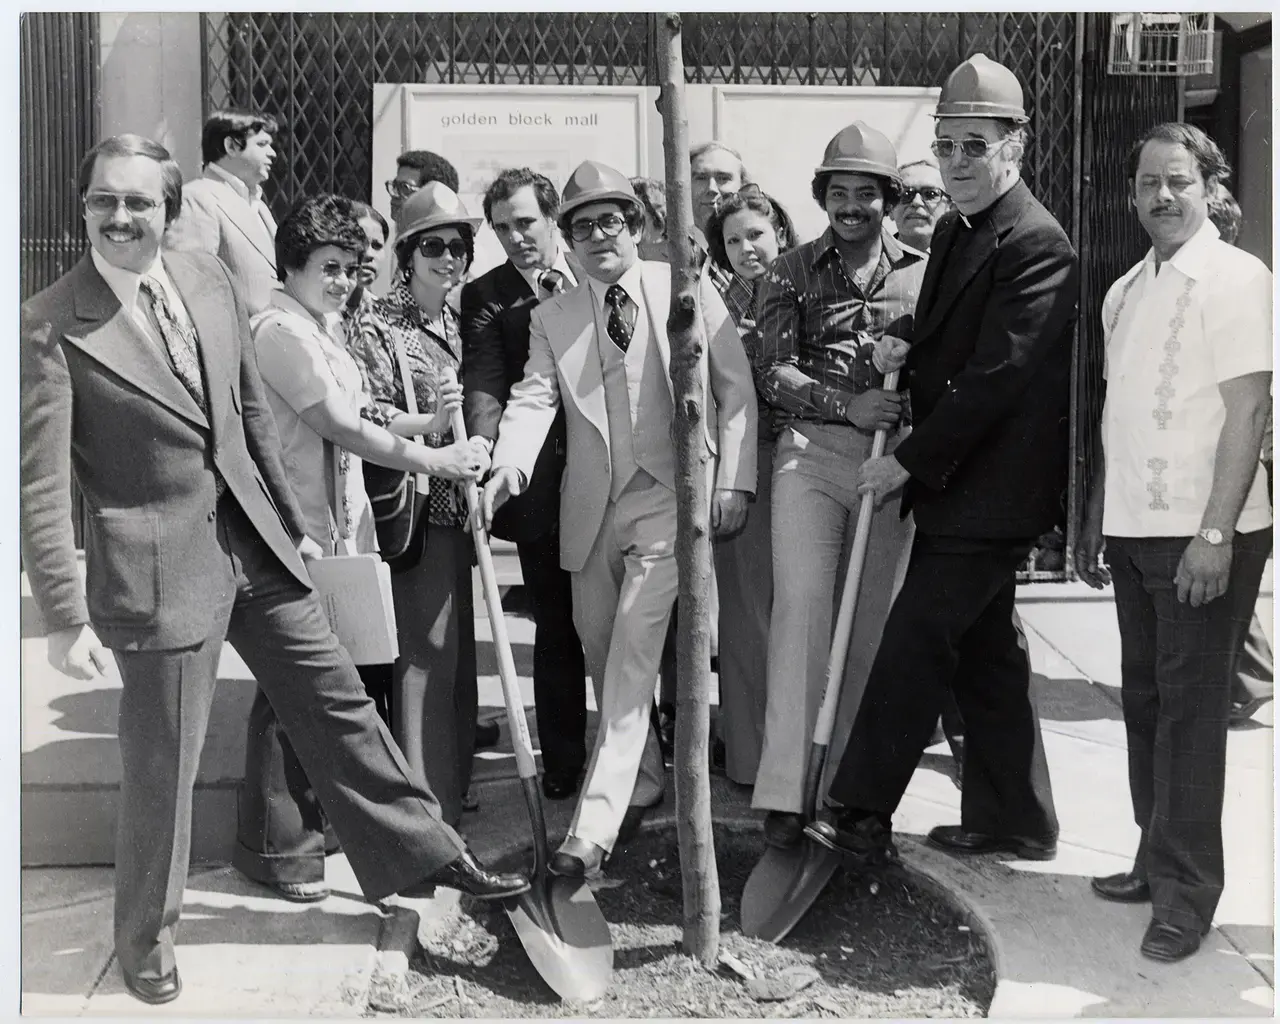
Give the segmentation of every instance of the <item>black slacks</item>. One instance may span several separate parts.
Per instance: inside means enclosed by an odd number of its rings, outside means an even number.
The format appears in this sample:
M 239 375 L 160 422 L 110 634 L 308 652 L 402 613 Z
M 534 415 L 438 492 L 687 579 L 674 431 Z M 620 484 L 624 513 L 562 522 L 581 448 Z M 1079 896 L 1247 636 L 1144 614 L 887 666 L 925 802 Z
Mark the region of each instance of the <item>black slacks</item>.
M 573 620 L 571 575 L 560 566 L 559 533 L 556 529 L 535 540 L 518 544 L 517 549 L 525 588 L 531 604 L 535 625 L 533 680 L 536 718 L 544 772 L 576 775 L 582 772 L 586 763 L 585 735 L 587 722 L 585 657 Z
M 1178 601 L 1173 577 L 1190 538 L 1106 538 L 1106 558 L 1111 570 L 1121 639 L 1122 700 L 1127 736 L 1130 787 L 1135 819 L 1142 833 L 1134 870 L 1148 879 L 1152 891 L 1153 919 L 1207 932 L 1224 886 L 1222 819 L 1226 768 L 1227 733 L 1234 662 L 1240 639 L 1248 628 L 1259 583 L 1271 546 L 1271 530 L 1235 534 L 1228 593 L 1198 608 Z
M 1056 838 L 1058 827 L 1038 719 L 1030 686 L 1030 669 L 1025 640 L 1014 606 L 1016 570 L 1029 552 L 1032 541 L 983 541 L 916 534 L 904 583 L 890 613 L 846 750 L 830 786 L 830 799 L 846 807 L 893 815 L 936 725 L 947 689 L 953 692 L 966 733 L 961 817 L 966 830 L 995 834 Z
M 456 858 L 463 847 L 459 836 L 441 820 L 438 802 L 422 778 L 412 772 L 369 699 L 352 663 L 331 630 L 316 595 L 286 572 L 228 493 L 217 508 L 225 573 L 208 581 L 208 595 L 220 614 L 208 639 L 187 649 L 156 651 L 114 651 L 123 682 L 119 716 L 119 739 L 123 771 L 117 830 L 114 945 L 122 968 L 134 976 L 161 976 L 174 968 L 174 941 L 188 869 L 193 788 L 215 687 L 218 659 L 223 638 L 230 640 L 260 683 L 337 832 L 365 896 L 377 900 L 421 880 Z

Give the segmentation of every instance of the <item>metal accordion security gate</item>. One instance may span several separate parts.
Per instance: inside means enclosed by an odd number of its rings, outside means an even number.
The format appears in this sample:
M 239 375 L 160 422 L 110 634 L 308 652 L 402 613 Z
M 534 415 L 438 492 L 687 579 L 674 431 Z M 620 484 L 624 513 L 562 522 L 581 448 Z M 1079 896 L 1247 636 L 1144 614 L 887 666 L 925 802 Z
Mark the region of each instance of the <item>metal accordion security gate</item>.
M 718 84 L 940 86 L 957 63 L 980 51 L 1014 69 L 1026 89 L 1032 133 L 1022 172 L 1027 183 L 1071 235 L 1085 261 L 1072 396 L 1072 478 L 1063 502 L 1064 564 L 1031 559 L 1021 577 L 1032 581 L 1071 578 L 1071 554 L 1083 507 L 1083 482 L 1095 456 L 1086 426 L 1096 414 L 1102 356 L 1097 314 L 1106 286 L 1145 249 L 1124 209 L 1123 148 L 1111 149 L 1109 139 L 1131 139 L 1157 120 L 1171 119 L 1176 111 L 1176 83 L 1166 79 L 1109 78 L 1104 72 L 1108 16 L 1071 13 L 699 13 L 683 15 L 687 81 Z M 369 200 L 374 83 L 577 85 L 657 85 L 655 16 L 644 13 L 529 13 L 391 14 L 214 13 L 202 15 L 205 111 L 227 105 L 267 110 L 284 126 L 276 142 L 279 158 L 266 195 L 278 216 L 305 193 L 329 191 Z

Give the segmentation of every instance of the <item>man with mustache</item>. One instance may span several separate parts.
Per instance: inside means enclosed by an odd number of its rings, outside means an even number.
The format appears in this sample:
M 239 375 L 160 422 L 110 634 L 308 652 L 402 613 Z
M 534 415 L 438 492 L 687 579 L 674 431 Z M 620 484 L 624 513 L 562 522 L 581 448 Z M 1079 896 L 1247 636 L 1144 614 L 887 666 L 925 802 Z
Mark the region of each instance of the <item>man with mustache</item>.
M 909 378 L 913 430 L 892 453 L 862 464 L 857 489 L 881 500 L 903 488 L 902 506 L 913 513 L 916 530 L 906 574 L 886 624 L 847 747 L 829 790 L 836 818 L 807 825 L 805 834 L 864 863 L 896 856 L 890 824 L 936 724 L 944 690 L 953 692 L 967 732 L 960 824 L 935 827 L 929 843 L 957 855 L 1007 850 L 1030 860 L 1056 857 L 1058 826 L 1031 685 L 1030 663 L 1015 606 L 1016 574 L 1038 536 L 1057 523 L 1067 482 L 1070 375 L 1079 265 L 1066 233 L 1022 182 L 1020 168 L 1027 137 L 1022 88 L 1012 71 L 978 53 L 946 79 L 936 109 L 934 151 L 956 210 L 940 219 L 916 309 L 913 343 L 877 363 L 884 370 L 905 362 Z
M 1077 553 L 1078 574 L 1094 588 L 1113 582 L 1121 640 L 1122 699 L 1128 746 L 1130 791 L 1140 839 L 1131 871 L 1092 880 L 1094 893 L 1113 902 L 1151 902 L 1152 916 L 1139 949 L 1149 959 L 1170 963 L 1194 954 L 1210 927 L 1224 886 L 1222 816 L 1233 670 L 1272 543 L 1267 479 L 1258 457 L 1271 405 L 1273 281 L 1265 263 L 1220 239 L 1207 206 L 1231 170 L 1217 144 L 1194 125 L 1167 122 L 1151 129 L 1131 150 L 1128 167 L 1129 201 L 1153 245 L 1144 258 L 1114 283 L 1103 302 L 1106 396 L 1099 425 L 1101 449 Z M 1098 563 L 1104 551 L 1109 572 Z
M 767 811 L 763 829 L 768 844 L 785 849 L 801 842 L 806 757 L 824 691 L 842 554 L 861 501 L 851 485 L 878 429 L 896 428 L 903 413 L 902 395 L 883 390 L 883 376 L 870 364 L 873 347 L 883 335 L 911 338 L 914 309 L 925 269 L 923 254 L 899 244 L 886 227 L 886 218 L 901 196 L 895 148 L 883 134 L 858 121 L 831 138 L 812 182 L 813 199 L 825 210 L 830 225 L 819 238 L 780 255 L 762 277 L 757 301 L 760 356 L 758 371 L 762 394 L 787 420 L 775 447 L 773 470 L 773 558 L 774 596 L 769 632 L 764 741 L 751 804 Z M 906 540 L 906 529 L 894 513 L 877 516 L 869 546 L 857 630 L 849 648 L 859 664 L 841 702 L 846 712 L 855 707 L 879 630 L 888 608 L 895 567 Z
M 574 290 L 546 300 L 532 311 L 525 377 L 510 389 L 484 494 L 485 516 L 491 525 L 495 509 L 526 488 L 560 408 L 566 416 L 567 456 L 559 509 L 561 566 L 571 574 L 574 616 L 596 691 L 601 720 L 586 780 L 569 833 L 549 865 L 553 873 L 577 877 L 596 872 L 619 839 L 662 799 L 665 782 L 657 741 L 649 726 L 653 689 L 677 587 L 674 405 L 666 324 L 671 302 L 669 266 L 638 259 L 645 212 L 628 178 L 613 168 L 588 160 L 576 169 L 565 187 L 557 214 L 560 230 L 585 271 Z M 720 297 L 704 278 L 699 278 L 700 310 L 706 340 L 699 366 L 706 397 L 702 422 L 712 478 L 709 527 L 719 534 L 740 530 L 755 486 L 755 393 L 742 341 Z
M 492 453 L 510 388 L 522 379 L 529 352 L 530 316 L 538 303 L 575 287 L 582 275 L 581 265 L 567 261 L 555 221 L 560 198 L 552 181 L 526 167 L 502 171 L 487 190 L 482 204 L 485 216 L 509 260 L 463 287 L 461 309 L 465 418 L 470 439 Z M 558 412 L 523 494 L 509 502 L 494 516 L 493 535 L 516 542 L 524 587 L 529 596 L 535 622 L 533 679 L 538 732 L 543 761 L 542 793 L 550 800 L 566 799 L 576 793 L 585 764 L 586 691 L 584 655 L 574 626 L 570 577 L 560 566 L 559 505 L 566 444 L 564 411 Z
M 441 821 L 438 802 L 422 778 L 412 774 L 327 620 L 302 558 L 320 554 L 290 487 L 250 334 L 247 312 L 224 264 L 205 253 L 161 253 L 161 238 L 181 205 L 182 174 L 166 149 L 148 138 L 127 134 L 106 139 L 88 153 L 77 176 L 91 250 L 69 273 L 23 305 L 21 349 L 21 538 L 23 563 L 48 630 L 48 657 L 55 670 L 89 681 L 108 671 L 111 650 L 121 678 L 118 730 L 122 770 L 115 864 L 115 950 L 129 993 L 149 1004 L 167 1003 L 182 992 L 174 948 L 189 862 L 193 789 L 211 709 L 222 642 L 229 639 L 259 681 L 326 808 L 365 896 L 424 895 L 440 884 L 486 899 L 504 899 L 529 888 L 522 876 L 489 872 L 474 860 L 459 835 Z M 72 530 L 70 484 L 74 476 L 87 505 L 85 583 L 80 582 Z
M 184 185 L 182 211 L 166 230 L 165 248 L 178 251 L 204 252 L 218 257 L 228 267 L 237 291 L 251 316 L 266 308 L 272 291 L 281 286 L 276 273 L 274 243 L 276 223 L 262 196 L 262 186 L 268 178 L 275 155 L 273 140 L 279 125 L 270 115 L 232 110 L 216 110 L 205 123 L 202 134 L 203 176 Z

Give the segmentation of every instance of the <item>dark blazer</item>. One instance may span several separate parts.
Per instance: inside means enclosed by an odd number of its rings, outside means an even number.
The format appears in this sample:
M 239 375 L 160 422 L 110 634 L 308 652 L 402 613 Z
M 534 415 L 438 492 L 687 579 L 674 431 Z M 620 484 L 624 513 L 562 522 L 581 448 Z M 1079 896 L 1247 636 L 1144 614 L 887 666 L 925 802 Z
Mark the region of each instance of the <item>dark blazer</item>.
M 463 357 L 464 415 L 469 436 L 481 435 L 495 440 L 511 386 L 522 379 L 529 350 L 530 315 L 540 301 L 516 267 L 509 260 L 464 286 L 461 299 Z M 567 446 L 565 412 L 560 409 L 537 460 L 525 492 L 508 502 L 495 514 L 492 533 L 500 538 L 525 543 L 546 535 L 558 525 L 560 490 Z
M 215 466 L 248 519 L 290 573 L 308 587 L 311 583 L 295 547 L 305 528 L 284 471 L 274 419 L 266 401 L 249 335 L 247 315 L 220 260 L 204 254 L 166 253 L 162 260 L 198 333 L 210 414 L 208 418 L 179 381 L 162 351 L 126 313 L 87 255 L 67 274 L 23 305 L 21 349 L 21 536 L 23 560 L 37 601 L 51 631 L 90 622 L 105 645 L 122 650 L 166 650 L 198 643 L 210 635 L 217 603 L 208 592 L 209 581 L 223 578 L 216 520 Z M 73 539 L 69 485 L 73 472 L 87 506 L 85 594 L 81 590 Z
M 1063 229 L 1021 181 L 995 203 L 981 225 L 963 263 L 947 257 L 963 226 L 956 211 L 944 216 L 936 229 L 916 311 L 914 340 L 907 363 L 914 429 L 894 453 L 911 475 L 904 494 L 903 511 L 913 510 L 918 530 L 926 534 L 983 539 L 1034 538 L 1063 520 L 1069 444 L 1069 401 L 1073 330 L 1077 315 L 1079 269 L 1077 257 Z

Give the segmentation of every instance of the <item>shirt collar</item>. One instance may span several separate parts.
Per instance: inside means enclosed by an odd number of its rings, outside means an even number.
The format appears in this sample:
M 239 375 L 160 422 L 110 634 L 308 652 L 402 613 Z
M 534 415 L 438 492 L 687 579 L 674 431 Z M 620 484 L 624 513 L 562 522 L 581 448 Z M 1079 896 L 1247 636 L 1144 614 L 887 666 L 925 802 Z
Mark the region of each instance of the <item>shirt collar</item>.
M 554 261 L 549 268 L 521 268 L 512 264 L 526 281 L 535 295 L 539 295 L 539 278 L 548 269 L 554 269 L 566 277 L 566 291 L 576 283 L 576 278 L 568 265 L 563 249 L 558 247 Z
M 1212 258 L 1214 245 L 1220 238 L 1220 233 L 1214 224 L 1207 218 L 1193 236 L 1184 243 L 1166 263 L 1188 278 L 1199 281 L 1209 270 L 1209 262 Z M 1155 252 L 1153 247 L 1146 255 L 1145 260 L 1154 270 L 1155 262 Z
M 131 314 L 135 311 L 140 283 L 143 277 L 148 277 L 157 281 L 170 299 L 171 305 L 176 295 L 176 291 L 164 268 L 159 253 L 149 268 L 143 272 L 139 273 L 117 267 L 109 263 L 94 247 L 91 251 L 91 258 L 96 268 L 116 297 L 125 311 Z
M 323 315 L 318 323 L 315 316 L 301 303 L 294 297 L 278 287 L 272 292 L 269 302 L 270 307 L 294 314 L 303 318 L 310 323 L 320 325 L 335 340 L 341 337 L 341 312 L 336 312 Z
M 880 264 L 887 262 L 890 269 L 895 269 L 927 258 L 926 255 L 904 245 L 885 227 L 882 231 L 882 250 Z M 837 248 L 833 229 L 828 227 L 814 244 L 815 251 L 811 266 L 814 270 L 827 259 L 839 259 L 839 252 Z
M 250 190 L 243 180 L 214 163 L 208 163 L 205 168 L 206 174 L 224 182 L 231 186 L 233 190 L 251 205 L 261 199 L 261 187 Z
M 642 261 L 637 259 L 633 264 L 620 278 L 617 283 L 621 285 L 629 297 L 639 306 L 642 301 Z M 588 276 L 589 286 L 600 309 L 606 308 L 605 296 L 611 285 Z

